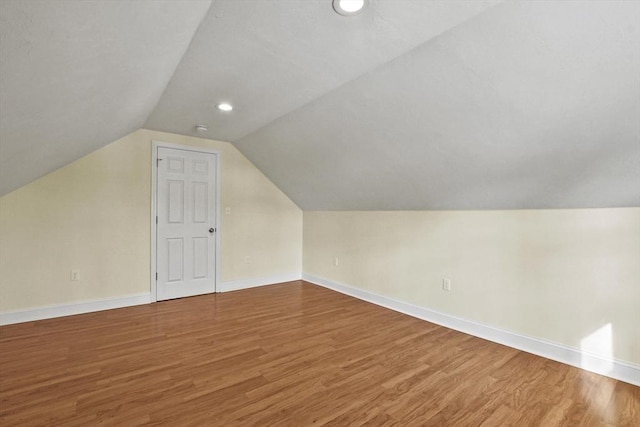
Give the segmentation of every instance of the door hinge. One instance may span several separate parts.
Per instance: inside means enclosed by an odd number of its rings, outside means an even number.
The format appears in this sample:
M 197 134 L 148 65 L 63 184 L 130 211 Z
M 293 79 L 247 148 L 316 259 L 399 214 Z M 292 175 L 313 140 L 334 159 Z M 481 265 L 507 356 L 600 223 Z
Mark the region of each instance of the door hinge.
M 158 224 L 158 216 L 156 216 L 156 224 Z
M 156 282 L 158 279 L 158 274 L 156 271 Z
M 164 159 L 158 158 L 157 159 L 157 165 L 159 165 L 159 162 L 163 160 Z

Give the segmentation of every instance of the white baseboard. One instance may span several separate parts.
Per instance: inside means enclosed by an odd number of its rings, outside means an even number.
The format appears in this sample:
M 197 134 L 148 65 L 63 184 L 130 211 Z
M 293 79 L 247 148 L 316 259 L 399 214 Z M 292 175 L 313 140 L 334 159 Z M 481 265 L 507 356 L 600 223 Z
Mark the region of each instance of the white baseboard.
M 450 315 L 390 298 L 311 274 L 303 273 L 301 279 L 365 301 L 455 330 L 563 363 L 632 384 L 640 387 L 640 365 L 622 361 L 584 352 L 579 349 L 542 339 L 527 336 Z
M 131 306 L 147 304 L 153 302 L 150 293 L 139 294 L 122 297 L 105 299 L 84 301 L 69 304 L 55 305 L 17 311 L 0 313 L 0 325 L 6 325 L 25 322 L 93 312 Z
M 74 303 L 48 306 L 24 310 L 0 313 L 0 326 L 5 325 L 53 318 L 125 307 L 146 304 L 154 302 L 150 293 L 144 293 L 124 297 L 96 300 L 82 301 Z M 225 292 L 297 280 L 301 280 L 301 272 L 275 276 L 245 279 L 220 283 L 217 292 Z
M 217 292 L 226 292 L 274 284 L 298 280 L 301 280 L 302 275 L 299 271 L 298 273 L 293 273 L 274 276 L 254 278 L 236 280 L 234 281 L 229 281 L 220 283 L 217 288 Z

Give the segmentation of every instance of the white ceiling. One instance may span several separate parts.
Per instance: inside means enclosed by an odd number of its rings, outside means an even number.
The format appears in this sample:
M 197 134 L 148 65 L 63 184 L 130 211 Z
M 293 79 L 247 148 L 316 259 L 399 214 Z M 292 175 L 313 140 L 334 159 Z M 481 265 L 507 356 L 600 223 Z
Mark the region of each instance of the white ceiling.
M 383 64 L 476 15 L 499 1 L 405 0 L 376 0 L 366 14 L 347 18 L 333 12 L 331 0 L 263 0 L 259 1 L 217 0 L 199 29 L 158 105 L 145 124 L 146 128 L 184 134 L 195 134 L 194 123 L 209 124 L 210 131 L 207 136 L 226 141 L 235 141 Z M 221 100 L 231 102 L 236 108 L 235 114 L 223 114 L 214 108 Z
M 4 194 L 81 157 L 140 128 L 156 105 L 210 5 L 210 1 L 192 0 L 185 2 L 170 0 L 0 0 L 0 194 Z
M 487 209 L 640 206 L 640 1 L 474 1 L 370 0 L 370 7 L 361 15 L 346 18 L 333 13 L 330 0 L 215 0 L 207 12 L 208 2 L 148 1 L 0 1 L 1 20 L 0 117 L 2 195 L 139 127 L 231 141 L 303 209 Z M 230 101 L 236 109 L 229 114 L 215 110 L 216 103 Z M 207 124 L 210 131 L 198 135 L 194 124 Z

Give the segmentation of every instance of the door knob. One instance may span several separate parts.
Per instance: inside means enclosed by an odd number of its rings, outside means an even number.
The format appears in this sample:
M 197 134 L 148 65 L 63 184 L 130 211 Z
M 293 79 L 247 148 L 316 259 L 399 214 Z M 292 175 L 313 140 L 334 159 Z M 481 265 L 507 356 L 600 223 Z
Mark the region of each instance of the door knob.
M 214 233 L 215 232 L 215 228 L 210 228 L 209 231 L 210 233 Z

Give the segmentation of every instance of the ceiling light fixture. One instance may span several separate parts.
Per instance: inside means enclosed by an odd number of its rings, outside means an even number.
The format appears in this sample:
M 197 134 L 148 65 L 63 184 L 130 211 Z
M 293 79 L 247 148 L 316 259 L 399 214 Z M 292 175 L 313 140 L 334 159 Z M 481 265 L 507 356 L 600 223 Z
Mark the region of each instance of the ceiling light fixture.
M 365 8 L 369 0 L 333 0 L 333 7 L 336 12 L 341 15 L 346 16 L 351 16 L 356 15 L 362 12 Z
M 208 128 L 206 125 L 202 125 L 200 124 L 195 126 L 195 129 L 200 132 L 205 132 L 209 129 Z
M 221 103 L 217 105 L 217 108 L 222 111 L 228 112 L 233 110 L 233 106 L 227 103 Z

